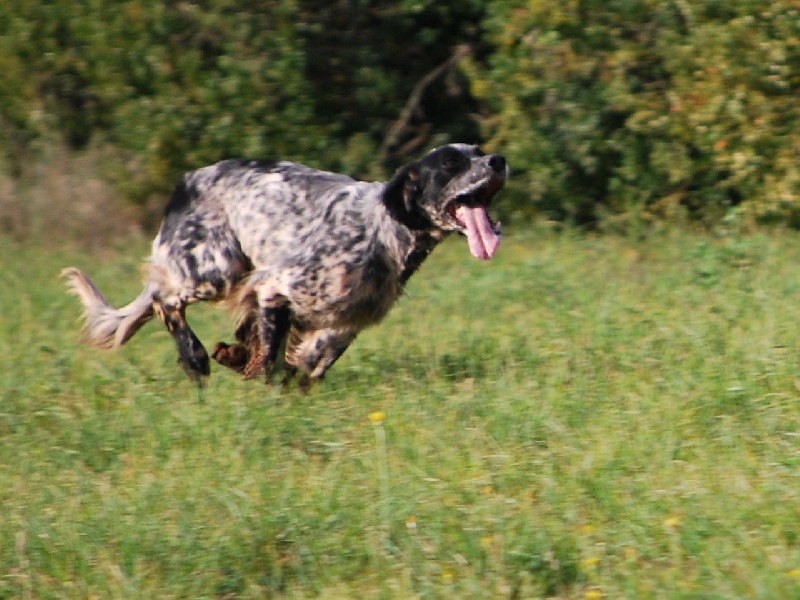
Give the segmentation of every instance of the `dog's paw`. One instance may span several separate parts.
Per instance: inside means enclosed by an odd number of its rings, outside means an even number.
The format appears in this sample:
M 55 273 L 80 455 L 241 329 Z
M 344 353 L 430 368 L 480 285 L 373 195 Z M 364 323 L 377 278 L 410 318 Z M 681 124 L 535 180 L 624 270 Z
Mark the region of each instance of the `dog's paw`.
M 240 374 L 244 374 L 250 362 L 250 352 L 245 346 L 237 344 L 230 345 L 223 342 L 218 342 L 214 347 L 212 354 L 212 358 L 220 364 L 231 369 Z
M 255 379 L 264 374 L 266 375 L 265 382 L 269 384 L 271 377 L 272 363 L 269 362 L 265 354 L 259 351 L 256 351 L 250 354 L 249 359 L 245 366 L 242 369 L 241 374 L 245 380 L 250 380 Z

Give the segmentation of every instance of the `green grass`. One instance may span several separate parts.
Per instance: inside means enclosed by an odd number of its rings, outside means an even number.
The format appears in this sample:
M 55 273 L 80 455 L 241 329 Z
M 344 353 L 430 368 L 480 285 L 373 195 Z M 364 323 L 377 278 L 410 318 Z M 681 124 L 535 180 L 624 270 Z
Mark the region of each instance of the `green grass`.
M 642 242 L 628 239 L 559 236 L 538 231 L 507 238 L 494 262 L 473 261 L 460 239 L 436 250 L 384 324 L 363 333 L 320 385 L 307 395 L 267 388 L 218 369 L 200 393 L 183 377 L 169 334 L 149 324 L 122 351 L 105 353 L 78 345 L 77 300 L 66 295 L 56 274 L 69 263 L 87 269 L 114 304 L 127 303 L 139 290 L 140 259 L 148 252 L 144 239 L 92 256 L 69 250 L 49 251 L 4 240 L 0 253 L 5 291 L 0 302 L 0 598 L 714 598 L 787 598 L 800 596 L 800 243 L 790 234 L 713 238 L 676 233 Z M 201 305 L 190 310 L 190 321 L 207 345 L 231 337 L 231 320 L 219 309 Z M 381 411 L 386 419 L 373 423 L 368 415 Z

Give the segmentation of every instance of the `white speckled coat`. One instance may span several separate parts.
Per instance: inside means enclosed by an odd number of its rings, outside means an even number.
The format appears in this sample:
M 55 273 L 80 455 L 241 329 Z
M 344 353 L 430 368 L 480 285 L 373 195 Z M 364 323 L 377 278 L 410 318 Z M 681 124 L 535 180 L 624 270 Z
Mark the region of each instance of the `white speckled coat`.
M 88 341 L 104 348 L 119 346 L 155 314 L 159 316 L 176 340 L 181 364 L 193 379 L 209 373 L 209 356 L 186 322 L 185 307 L 195 301 L 227 299 L 242 312 L 234 345 L 218 342 L 212 354 L 216 360 L 249 378 L 265 371 L 269 381 L 280 343 L 287 338 L 285 364 L 287 382 L 298 369 L 303 373 L 302 384 L 321 377 L 363 328 L 380 321 L 398 298 L 407 279 L 448 232 L 459 231 L 467 235 L 471 252 L 479 258 L 490 258 L 499 243 L 497 227 L 486 215 L 486 206 L 504 184 L 508 168 L 501 155 L 487 156 L 475 146 L 455 144 L 435 149 L 419 161 L 401 168 L 389 183 L 370 183 L 288 162 L 231 159 L 186 174 L 174 192 L 152 250 L 145 288 L 136 301 L 118 310 L 110 306 L 85 274 L 73 267 L 64 271 L 73 291 L 83 300 L 86 322 L 84 333 Z

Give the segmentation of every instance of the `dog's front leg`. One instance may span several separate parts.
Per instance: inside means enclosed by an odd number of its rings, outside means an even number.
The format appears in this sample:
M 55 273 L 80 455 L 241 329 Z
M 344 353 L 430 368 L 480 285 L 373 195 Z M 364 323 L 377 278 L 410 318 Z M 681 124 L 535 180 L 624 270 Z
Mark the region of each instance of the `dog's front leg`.
M 357 332 L 350 329 L 302 329 L 295 324 L 292 328 L 288 338 L 285 357 L 286 376 L 283 381 L 286 386 L 299 369 L 301 373 L 298 385 L 302 390 L 307 390 L 313 382 L 322 379 L 327 371 L 344 352 L 356 336 Z
M 218 363 L 231 369 L 238 373 L 243 375 L 253 353 L 257 352 L 261 344 L 258 332 L 258 321 L 255 314 L 247 314 L 237 328 L 234 335 L 239 343 L 231 344 L 221 341 L 216 344 L 212 352 L 212 356 Z

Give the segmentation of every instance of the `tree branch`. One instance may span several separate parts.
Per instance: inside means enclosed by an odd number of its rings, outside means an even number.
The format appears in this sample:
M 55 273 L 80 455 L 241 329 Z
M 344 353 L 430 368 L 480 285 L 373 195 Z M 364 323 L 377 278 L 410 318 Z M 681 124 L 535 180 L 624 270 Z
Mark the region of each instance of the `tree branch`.
M 459 45 L 454 50 L 450 57 L 427 74 L 417 82 L 397 120 L 392 125 L 379 148 L 379 156 L 381 163 L 385 163 L 389 156 L 390 149 L 397 144 L 401 136 L 409 127 L 410 122 L 420 105 L 426 88 L 455 66 L 469 53 L 470 49 L 468 45 Z M 407 143 L 404 148 L 408 147 Z

